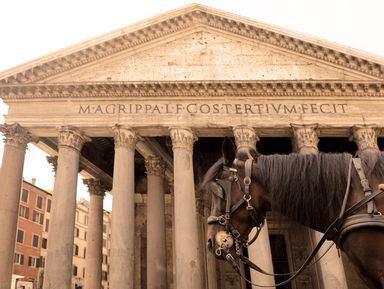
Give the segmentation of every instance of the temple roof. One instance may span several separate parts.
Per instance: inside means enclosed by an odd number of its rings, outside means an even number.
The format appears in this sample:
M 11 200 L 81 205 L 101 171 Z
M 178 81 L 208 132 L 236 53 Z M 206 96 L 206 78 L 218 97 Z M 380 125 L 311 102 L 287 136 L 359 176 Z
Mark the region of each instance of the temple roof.
M 61 50 L 46 56 L 0 73 L 0 87 L 7 88 L 18 86 L 64 84 L 73 83 L 92 84 L 140 81 L 146 82 L 203 81 L 265 81 L 269 80 L 302 81 L 322 80 L 331 81 L 356 81 L 381 82 L 384 78 L 384 60 L 340 45 L 265 24 L 243 17 L 197 4 L 193 4 L 151 18 L 82 43 Z

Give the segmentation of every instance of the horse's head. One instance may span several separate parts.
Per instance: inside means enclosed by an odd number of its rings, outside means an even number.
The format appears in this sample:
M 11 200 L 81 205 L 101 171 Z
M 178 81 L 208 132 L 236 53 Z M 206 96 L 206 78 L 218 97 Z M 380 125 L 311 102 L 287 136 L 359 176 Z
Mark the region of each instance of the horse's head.
M 240 247 L 248 245 L 248 236 L 253 227 L 260 229 L 264 222 L 265 214 L 270 207 L 270 203 L 263 187 L 258 183 L 257 176 L 257 154 L 255 150 L 241 149 L 237 151 L 232 141 L 228 137 L 223 141 L 222 152 L 222 158 L 217 161 L 208 171 L 205 175 L 202 188 L 206 193 L 211 195 L 211 211 L 208 220 L 208 230 L 207 234 L 208 242 L 208 248 L 218 257 L 228 258 L 228 252 L 240 254 Z

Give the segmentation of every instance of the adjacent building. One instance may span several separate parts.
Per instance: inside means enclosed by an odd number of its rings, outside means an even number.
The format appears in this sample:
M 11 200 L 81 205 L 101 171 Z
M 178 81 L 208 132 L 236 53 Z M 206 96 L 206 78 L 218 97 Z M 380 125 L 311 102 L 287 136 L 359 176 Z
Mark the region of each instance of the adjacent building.
M 51 194 L 35 185 L 35 178 L 29 182 L 24 180 L 22 184 L 20 203 L 18 213 L 18 223 L 16 237 L 16 241 L 13 270 L 13 274 L 18 275 L 17 288 L 23 288 L 28 289 L 40 288 L 41 281 L 41 269 L 44 265 L 44 254 L 42 254 L 47 245 L 46 227 L 48 220 L 47 216 L 51 209 Z
M 86 269 L 87 240 L 88 225 L 89 217 L 89 201 L 82 198 L 77 202 L 76 215 L 76 219 L 74 235 L 73 264 L 73 273 L 72 282 L 73 288 L 84 288 L 84 281 Z M 102 259 L 102 289 L 108 289 L 108 263 L 110 235 L 110 213 L 104 210 L 103 217 Z
M 47 246 L 49 239 L 49 231 L 52 196 L 51 192 L 42 189 L 35 185 L 36 180 L 32 179 L 30 182 L 23 180 L 20 199 L 19 212 L 13 270 L 13 274 L 15 282 L 13 289 L 32 289 L 43 288 L 44 272 L 47 253 Z M 72 279 L 72 287 L 77 289 L 84 288 L 84 281 L 86 266 L 85 262 L 87 242 L 88 218 L 89 202 L 82 198 L 77 202 L 76 211 L 76 224 L 74 232 Z M 103 242 L 102 251 L 103 255 L 102 270 L 102 289 L 108 288 L 108 267 L 110 224 L 110 213 L 107 211 L 103 211 Z

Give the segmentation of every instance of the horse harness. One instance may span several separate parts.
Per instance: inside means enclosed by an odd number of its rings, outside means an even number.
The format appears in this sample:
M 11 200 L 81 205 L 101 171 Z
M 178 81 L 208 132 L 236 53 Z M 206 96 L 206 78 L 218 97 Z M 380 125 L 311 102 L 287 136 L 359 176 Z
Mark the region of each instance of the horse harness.
M 207 220 L 207 224 L 212 224 L 217 223 L 225 227 L 226 231 L 220 231 L 216 234 L 215 239 L 219 247 L 215 251 L 216 256 L 223 258 L 229 262 L 245 281 L 259 287 L 272 287 L 285 285 L 290 282 L 302 272 L 308 266 L 318 261 L 312 262 L 314 258 L 326 240 L 331 240 L 336 244 L 337 248 L 342 248 L 343 239 L 348 232 L 365 227 L 384 227 L 384 216 L 377 209 L 374 199 L 384 192 L 384 184 L 380 184 L 377 190 L 372 191 L 364 172 L 360 158 L 351 158 L 348 173 L 348 182 L 341 210 L 339 215 L 329 226 L 315 248 L 299 269 L 294 272 L 283 274 L 274 274 L 266 272 L 254 263 L 248 258 L 241 254 L 241 247 L 247 247 L 256 240 L 264 223 L 266 216 L 251 204 L 250 186 L 252 181 L 251 176 L 254 160 L 250 155 L 244 165 L 245 176 L 243 179 L 243 184 L 240 182 L 237 169 L 223 165 L 223 170 L 230 173 L 230 179 L 217 179 L 209 183 L 208 190 L 218 197 L 226 202 L 225 213 L 219 216 L 209 216 Z M 240 271 L 240 268 L 234 259 L 239 258 L 243 263 L 262 274 L 274 276 L 283 275 L 290 276 L 288 279 L 278 284 L 270 285 L 261 285 L 255 284 L 245 278 Z M 246 209 L 250 216 L 252 221 L 252 227 L 256 227 L 256 233 L 251 240 L 242 238 L 239 232 L 233 226 L 230 222 L 231 215 L 241 207 L 246 203 Z M 349 208 L 345 209 L 349 197 L 352 167 L 352 163 L 356 171 L 365 195 L 363 199 Z M 243 193 L 243 197 L 237 203 L 232 206 L 231 201 L 231 192 L 233 183 L 237 184 Z M 354 213 L 367 204 L 367 213 L 354 214 Z M 236 257 L 232 256 L 229 250 L 235 244 Z
M 223 170 L 230 173 L 230 179 L 217 179 L 214 181 L 209 183 L 209 190 L 216 196 L 225 201 L 226 205 L 224 214 L 217 216 L 209 216 L 206 223 L 211 224 L 218 223 L 221 225 L 226 227 L 226 233 L 218 233 L 216 237 L 216 242 L 220 244 L 220 246 L 215 253 L 217 256 L 221 256 L 223 250 L 228 250 L 235 242 L 236 248 L 236 253 L 240 256 L 240 247 L 242 246 L 247 247 L 256 240 L 265 220 L 265 215 L 261 214 L 258 209 L 251 205 L 250 185 L 252 181 L 251 178 L 252 168 L 254 159 L 251 157 L 245 161 L 245 176 L 243 180 L 243 187 L 237 174 L 237 169 L 223 165 Z M 250 215 L 252 223 L 252 227 L 256 227 L 257 231 L 254 237 L 250 240 L 242 239 L 239 232 L 233 226 L 230 222 L 231 215 L 245 204 L 246 202 L 246 210 Z M 238 202 L 232 206 L 231 201 L 231 191 L 233 183 L 237 184 L 243 193 L 243 197 Z

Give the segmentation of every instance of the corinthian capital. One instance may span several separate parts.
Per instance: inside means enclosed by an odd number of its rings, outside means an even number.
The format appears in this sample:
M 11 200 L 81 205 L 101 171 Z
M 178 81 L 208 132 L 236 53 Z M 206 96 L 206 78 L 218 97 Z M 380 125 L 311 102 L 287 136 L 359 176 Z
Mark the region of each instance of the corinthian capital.
M 38 138 L 34 136 L 26 129 L 21 126 L 17 123 L 12 123 L 14 124 L 1 124 L 0 126 L 0 130 L 4 135 L 4 144 L 9 145 L 17 147 L 26 148 L 27 144 L 30 142 L 37 142 Z
M 172 140 L 172 142 L 173 150 L 177 148 L 179 148 L 187 150 L 191 152 L 193 151 L 193 145 L 197 138 L 193 131 L 191 129 L 187 128 L 170 128 L 170 136 Z
M 83 179 L 83 183 L 88 187 L 88 192 L 89 190 L 90 195 L 95 195 L 104 197 L 105 196 L 105 192 L 110 190 L 111 189 L 110 186 L 103 182 L 99 179 L 89 178 L 91 179 Z
M 233 128 L 233 132 L 235 139 L 237 149 L 246 148 L 251 148 L 256 149 L 256 144 L 259 139 L 254 129 L 253 128 L 248 126 L 243 125 L 241 126 L 237 126 Z
M 78 151 L 82 151 L 81 150 L 82 147 L 85 142 L 91 141 L 91 139 L 86 136 L 85 135 L 85 134 L 76 128 L 71 126 L 64 126 L 59 128 L 58 145 L 60 147 L 69 147 Z
M 47 156 L 46 158 L 48 163 L 52 165 L 53 170 L 51 171 L 56 172 L 57 170 L 57 166 L 58 156 Z
M 363 151 L 370 150 L 377 151 L 379 150 L 377 142 L 377 134 L 379 133 L 379 129 L 374 125 L 357 125 L 353 127 L 351 139 L 357 144 L 358 148 L 359 151 Z
M 316 124 L 306 124 L 302 125 L 298 124 L 291 124 L 293 135 L 292 143 L 295 151 L 299 153 L 318 153 L 318 143 L 319 141 L 317 127 L 319 126 Z
M 157 176 L 164 177 L 165 170 L 165 166 L 164 162 L 158 157 L 150 156 L 149 157 L 145 159 L 145 163 L 146 171 L 147 175 L 153 175 Z
M 115 148 L 124 147 L 134 150 L 136 145 L 137 137 L 136 133 L 131 129 L 120 125 L 116 125 L 112 128 L 113 130 L 114 136 Z

